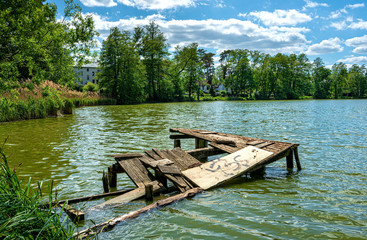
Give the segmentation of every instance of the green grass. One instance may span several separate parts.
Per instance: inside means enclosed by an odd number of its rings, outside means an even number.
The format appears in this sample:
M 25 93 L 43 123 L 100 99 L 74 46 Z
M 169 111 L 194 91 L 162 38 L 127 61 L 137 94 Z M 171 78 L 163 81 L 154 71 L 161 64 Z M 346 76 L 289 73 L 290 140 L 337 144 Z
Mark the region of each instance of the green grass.
M 10 169 L 6 156 L 0 148 L 0 226 L 0 239 L 71 239 L 75 228 L 67 222 L 69 218 L 65 218 L 64 222 L 61 221 L 61 213 L 57 214 L 53 212 L 51 205 L 47 208 L 40 208 L 42 197 L 41 190 L 32 190 L 30 179 L 28 184 L 23 186 L 22 182 L 19 180 L 15 172 Z M 52 195 L 50 192 L 49 197 L 49 203 L 52 199 Z

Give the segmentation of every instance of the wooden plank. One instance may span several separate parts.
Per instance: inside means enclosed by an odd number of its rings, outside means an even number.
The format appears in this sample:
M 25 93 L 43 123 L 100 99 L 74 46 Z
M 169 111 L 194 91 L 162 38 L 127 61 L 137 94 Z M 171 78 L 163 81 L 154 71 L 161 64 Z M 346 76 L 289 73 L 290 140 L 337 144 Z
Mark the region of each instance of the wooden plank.
M 160 165 L 170 165 L 174 163 L 171 160 L 167 159 L 162 159 L 160 160 L 159 160 L 147 163 L 147 165 L 151 167 L 152 168 L 157 168 L 159 164 Z
M 180 162 L 184 161 L 185 164 L 183 169 L 180 170 L 185 170 L 194 166 L 201 165 L 201 162 L 184 151 L 180 148 L 175 148 L 172 150 L 169 151 L 174 154 Z
M 238 148 L 232 147 L 227 145 L 214 143 L 210 143 L 209 145 L 216 148 L 228 153 L 233 153 L 239 150 Z
M 266 142 L 263 140 L 255 140 L 247 142 L 247 145 L 252 145 L 252 146 L 260 144 Z
M 160 165 L 162 164 L 158 165 L 158 169 L 164 174 L 172 174 L 181 175 L 181 172 L 176 165 Z
M 147 155 L 155 160 L 159 160 L 164 159 L 158 155 L 152 150 L 146 150 L 145 152 Z
M 199 160 L 203 158 L 207 158 L 207 157 L 221 154 L 225 153 L 224 151 L 213 147 L 206 147 L 208 148 L 203 148 L 186 151 L 189 155 L 193 156 L 194 158 Z
M 164 199 L 160 200 L 149 205 L 136 211 L 126 214 L 122 216 L 116 217 L 100 224 L 91 227 L 82 231 L 75 233 L 73 237 L 80 239 L 89 239 L 90 236 L 95 235 L 101 232 L 111 230 L 119 223 L 127 220 L 136 218 L 142 214 L 157 208 L 165 206 L 188 197 L 191 197 L 203 191 L 203 190 L 199 188 L 195 188 L 187 191 L 183 193 Z
M 265 148 L 266 147 L 275 144 L 272 142 L 263 142 L 265 143 L 261 143 L 257 145 L 254 145 L 258 148 Z
M 140 153 L 126 153 L 124 154 L 116 154 L 110 155 L 110 156 L 115 158 L 117 161 L 126 159 L 135 158 L 136 158 L 144 156 Z
M 198 167 L 188 169 L 182 172 L 184 176 L 201 188 L 208 189 L 216 186 L 233 178 L 240 176 L 260 162 L 273 154 L 274 153 L 270 152 L 251 146 L 249 146 L 234 153 L 230 154 L 226 156 L 210 162 L 205 163 Z
M 93 210 L 106 207 L 111 207 L 121 205 L 137 199 L 141 198 L 145 196 L 145 185 L 144 187 L 138 188 L 135 189 L 119 196 L 111 199 L 96 206 L 90 209 Z M 156 192 L 162 191 L 165 189 L 158 181 L 154 181 L 150 183 L 153 185 L 153 191 Z
M 154 178 L 152 174 L 143 166 L 138 157 L 134 159 L 130 159 L 121 161 L 119 161 L 119 163 L 134 183 L 139 187 L 144 187 L 146 183 L 148 183 L 155 179 Z

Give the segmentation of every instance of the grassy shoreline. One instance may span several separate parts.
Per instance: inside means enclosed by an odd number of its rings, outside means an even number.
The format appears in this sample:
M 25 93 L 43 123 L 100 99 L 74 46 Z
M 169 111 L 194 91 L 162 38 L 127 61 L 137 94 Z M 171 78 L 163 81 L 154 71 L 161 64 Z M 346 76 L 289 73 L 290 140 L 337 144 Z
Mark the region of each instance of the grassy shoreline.
M 41 205 L 43 197 L 40 189 L 31 189 L 31 180 L 25 185 L 19 180 L 15 171 L 10 169 L 7 159 L 1 148 L 0 149 L 0 239 L 71 239 L 75 230 L 74 226 L 68 223 L 68 219 L 62 220 L 61 212 L 56 214 L 50 204 L 43 208 L 38 207 Z M 50 187 L 49 194 L 49 202 L 51 202 L 53 196 L 51 191 L 52 187 Z

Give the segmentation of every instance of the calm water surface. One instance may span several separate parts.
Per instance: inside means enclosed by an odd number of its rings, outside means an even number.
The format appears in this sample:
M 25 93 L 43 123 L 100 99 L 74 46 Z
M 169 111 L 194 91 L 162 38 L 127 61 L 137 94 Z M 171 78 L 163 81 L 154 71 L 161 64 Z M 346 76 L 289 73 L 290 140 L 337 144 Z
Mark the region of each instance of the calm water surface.
M 163 149 L 174 147 L 169 137 L 169 128 L 175 127 L 203 129 L 281 141 L 287 141 L 300 144 L 299 150 L 303 171 L 287 172 L 284 159 L 268 166 L 264 176 L 239 178 L 228 184 L 144 215 L 134 220 L 121 224 L 112 231 L 100 234 L 100 239 L 300 239 L 367 239 L 367 100 L 326 100 L 318 101 L 214 102 L 153 104 L 129 106 L 105 106 L 78 108 L 72 116 L 0 124 L 0 145 L 8 137 L 4 147 L 12 165 L 24 181 L 31 177 L 33 181 L 54 179 L 60 200 L 103 192 L 101 181 L 102 171 L 115 162 L 109 154 L 129 152 L 141 152 L 152 147 Z M 77 204 L 76 208 L 85 209 L 87 220 L 78 229 L 85 228 L 97 223 L 142 207 L 148 204 L 143 200 L 135 201 L 121 207 L 104 211 L 88 211 L 87 209 L 103 201 L 97 201 Z M 118 190 L 134 186 L 128 178 L 121 174 L 118 178 Z M 193 139 L 183 141 L 183 149 L 193 148 Z

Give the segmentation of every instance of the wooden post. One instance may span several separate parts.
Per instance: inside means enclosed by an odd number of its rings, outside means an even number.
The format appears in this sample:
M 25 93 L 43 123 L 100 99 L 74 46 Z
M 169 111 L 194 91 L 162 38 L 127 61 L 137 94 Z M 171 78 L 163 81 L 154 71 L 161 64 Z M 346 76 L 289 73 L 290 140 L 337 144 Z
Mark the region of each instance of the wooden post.
M 115 169 L 113 165 L 109 167 L 108 166 L 108 171 L 109 187 L 111 188 L 115 188 L 117 185 L 117 171 L 116 173 Z
M 162 184 L 166 189 L 167 187 L 167 179 L 159 170 L 155 170 L 155 176 L 156 180 L 158 180 L 161 184 L 162 182 Z
M 293 151 L 294 153 L 295 159 L 298 171 L 300 171 L 302 169 L 301 166 L 298 153 L 298 147 L 296 147 L 296 149 L 295 147 Z
M 293 150 L 291 149 L 289 153 L 286 157 L 287 167 L 289 169 L 293 169 L 294 165 L 293 164 Z
M 102 179 L 104 191 L 106 193 L 110 192 L 109 191 L 108 175 L 104 172 L 106 171 L 103 171 L 103 175 Z
M 195 138 L 195 149 L 205 148 L 208 147 L 208 142 L 209 141 L 205 140 L 199 138 Z M 206 162 L 208 159 L 208 157 L 204 157 L 200 159 L 198 159 L 202 162 Z
M 153 191 L 153 184 L 149 184 L 145 185 L 145 199 L 148 201 L 153 201 L 154 192 Z
M 181 143 L 180 139 L 174 139 L 174 148 L 179 147 L 181 148 Z

